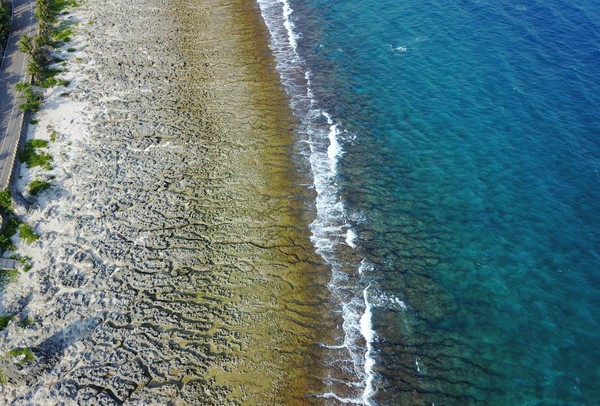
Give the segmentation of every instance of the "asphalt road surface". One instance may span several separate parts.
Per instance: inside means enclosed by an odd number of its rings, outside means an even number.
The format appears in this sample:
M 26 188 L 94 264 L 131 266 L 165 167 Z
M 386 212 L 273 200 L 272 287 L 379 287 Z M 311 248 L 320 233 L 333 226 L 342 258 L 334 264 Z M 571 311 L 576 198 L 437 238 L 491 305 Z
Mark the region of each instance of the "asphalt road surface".
M 1 63 L 0 78 L 0 191 L 8 186 L 13 165 L 16 158 L 16 148 L 19 140 L 21 123 L 23 119 L 23 112 L 17 107 L 23 101 L 18 99 L 15 85 L 26 78 L 26 55 L 18 50 L 17 43 L 22 34 L 33 36 L 36 28 L 33 13 L 33 0 L 13 0 L 13 7 L 12 28 L 7 48 Z

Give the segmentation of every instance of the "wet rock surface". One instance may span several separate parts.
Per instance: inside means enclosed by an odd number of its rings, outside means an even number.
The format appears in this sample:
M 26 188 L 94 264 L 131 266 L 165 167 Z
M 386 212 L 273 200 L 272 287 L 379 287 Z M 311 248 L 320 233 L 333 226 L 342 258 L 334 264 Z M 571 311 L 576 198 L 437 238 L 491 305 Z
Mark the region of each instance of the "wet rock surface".
M 73 89 L 50 109 L 79 106 L 64 123 L 48 123 L 67 136 L 59 141 L 63 152 L 55 157 L 57 185 L 31 207 L 28 217 L 40 233 L 39 257 L 32 270 L 3 294 L 4 307 L 34 321 L 24 329 L 12 323 L 1 337 L 2 351 L 18 346 L 34 349 L 37 361 L 2 387 L 1 398 L 12 404 L 290 404 L 307 402 L 307 397 L 322 390 L 320 343 L 329 340 L 324 334 L 335 321 L 326 313 L 328 271 L 322 268 L 308 238 L 304 182 L 292 165 L 293 139 L 287 128 L 293 126 L 266 44 L 266 34 L 253 4 L 234 0 L 182 1 L 139 0 L 135 2 L 98 0 L 85 3 L 72 12 L 78 20 L 79 50 L 68 66 L 77 75 Z M 82 131 L 72 135 L 74 126 Z

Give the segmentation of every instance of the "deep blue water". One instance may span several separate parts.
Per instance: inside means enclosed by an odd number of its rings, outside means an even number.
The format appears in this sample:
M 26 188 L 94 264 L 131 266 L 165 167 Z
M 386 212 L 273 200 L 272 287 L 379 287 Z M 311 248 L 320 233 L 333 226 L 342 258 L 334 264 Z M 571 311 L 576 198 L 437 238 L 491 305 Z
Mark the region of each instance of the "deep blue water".
M 311 74 L 313 96 L 339 127 L 338 139 L 343 149 L 333 181 L 345 206 L 342 215 L 357 235 L 354 254 L 369 266 L 351 282 L 368 289 L 375 338 L 372 347 L 374 392 L 362 400 L 370 404 L 598 404 L 600 391 L 600 5 L 595 2 L 551 0 L 545 2 L 505 1 L 290 0 L 294 30 L 300 34 L 297 50 Z

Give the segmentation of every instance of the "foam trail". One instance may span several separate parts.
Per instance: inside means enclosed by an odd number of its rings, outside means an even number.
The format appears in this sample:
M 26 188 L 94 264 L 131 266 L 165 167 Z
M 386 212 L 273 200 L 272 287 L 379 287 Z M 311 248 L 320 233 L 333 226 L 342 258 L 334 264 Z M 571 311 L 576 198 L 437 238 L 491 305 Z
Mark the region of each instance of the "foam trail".
M 373 386 L 373 382 L 374 378 L 373 369 L 375 362 L 372 356 L 373 350 L 373 343 L 376 337 L 376 334 L 372 327 L 372 306 L 368 299 L 368 292 L 369 286 L 363 290 L 363 295 L 365 306 L 365 310 L 360 320 L 360 324 L 361 332 L 366 342 L 367 348 L 365 355 L 365 372 L 367 376 L 365 388 L 362 397 L 363 402 L 367 405 L 373 405 L 371 398 L 375 392 Z
M 364 403 L 361 400 L 352 398 L 347 398 L 341 397 L 331 392 L 327 392 L 318 397 L 325 398 L 332 398 L 337 400 L 345 404 L 360 404 Z
M 297 56 L 297 35 L 294 30 L 294 25 L 289 18 L 292 14 L 293 10 L 290 5 L 286 0 L 282 0 L 278 1 L 281 3 L 283 9 L 284 25 L 287 31 L 290 44 Z

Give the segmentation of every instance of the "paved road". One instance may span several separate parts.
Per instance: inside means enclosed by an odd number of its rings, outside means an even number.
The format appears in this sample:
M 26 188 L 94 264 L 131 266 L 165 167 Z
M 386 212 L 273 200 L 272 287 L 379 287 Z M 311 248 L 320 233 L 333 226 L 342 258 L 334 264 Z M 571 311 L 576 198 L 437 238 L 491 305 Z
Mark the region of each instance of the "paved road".
M 20 134 L 19 130 L 23 119 L 23 114 L 17 106 L 22 102 L 17 97 L 15 85 L 26 78 L 26 55 L 18 51 L 17 42 L 23 33 L 33 37 L 36 28 L 33 13 L 34 0 L 13 0 L 13 10 L 12 29 L 5 55 L 1 63 L 0 80 L 0 191 L 8 186 L 15 158 L 16 150 Z

